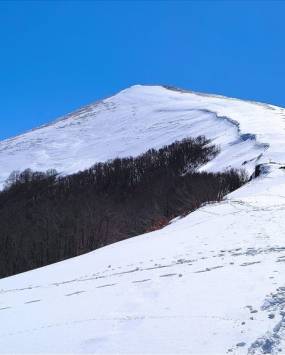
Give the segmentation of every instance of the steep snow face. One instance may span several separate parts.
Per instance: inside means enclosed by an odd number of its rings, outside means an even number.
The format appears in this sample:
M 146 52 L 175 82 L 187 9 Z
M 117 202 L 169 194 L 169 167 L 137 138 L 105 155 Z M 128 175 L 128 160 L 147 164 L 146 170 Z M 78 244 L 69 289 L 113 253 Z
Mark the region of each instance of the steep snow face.
M 75 148 L 72 154 L 65 148 L 45 146 L 51 160 L 46 159 L 44 169 L 58 161 L 57 168 L 65 173 L 81 169 L 98 160 L 139 153 L 151 147 L 157 147 L 187 136 L 205 135 L 221 146 L 221 154 L 203 168 L 210 170 L 218 170 L 231 166 L 244 167 L 250 172 L 257 163 L 262 163 L 267 172 L 231 194 L 221 203 L 207 205 L 181 219 L 177 219 L 163 229 L 102 248 L 88 254 L 26 273 L 0 280 L 0 351 L 8 353 L 57 352 L 130 353 L 244 354 L 285 353 L 285 239 L 285 172 L 283 168 L 285 147 L 285 130 L 284 110 L 277 107 L 212 96 L 172 91 L 159 87 L 138 87 L 126 90 L 96 106 L 92 106 L 53 124 L 1 144 L 8 148 L 1 156 L 1 166 L 11 169 L 8 164 L 14 153 L 23 163 L 28 151 L 40 153 L 47 141 Z M 37 147 L 31 139 L 42 135 L 42 140 Z M 24 153 L 16 152 L 17 143 L 25 146 Z M 64 152 L 66 161 L 54 152 Z M 98 141 L 93 141 L 96 133 Z M 81 152 L 85 158 L 79 159 Z
M 262 161 L 278 161 L 283 150 L 284 142 L 282 128 L 285 113 L 283 109 L 268 105 L 246 102 L 238 100 L 192 93 L 176 91 L 157 86 L 134 86 L 110 98 L 83 108 L 74 113 L 60 119 L 53 123 L 34 130 L 17 137 L 0 142 L 0 188 L 13 170 L 23 170 L 27 168 L 41 171 L 53 168 L 64 174 L 72 173 L 89 167 L 99 161 L 105 161 L 112 158 L 140 154 L 151 148 L 157 148 L 188 136 L 204 135 L 221 147 L 221 154 L 205 168 L 209 170 L 221 170 L 231 167 L 237 167 L 244 166 L 250 173 L 262 154 Z M 271 146 L 267 149 L 269 142 Z

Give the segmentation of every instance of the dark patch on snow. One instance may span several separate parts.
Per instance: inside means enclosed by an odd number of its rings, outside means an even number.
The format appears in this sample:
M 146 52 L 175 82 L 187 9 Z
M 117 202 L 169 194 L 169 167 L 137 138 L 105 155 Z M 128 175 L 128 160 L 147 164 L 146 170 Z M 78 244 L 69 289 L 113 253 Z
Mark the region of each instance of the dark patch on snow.
M 238 347 L 242 347 L 246 345 L 246 343 L 244 342 L 240 342 L 235 345 Z
M 42 301 L 39 299 L 35 300 L 33 300 L 25 302 L 25 304 L 27 304 L 36 303 Z
M 241 266 L 249 266 L 254 264 L 258 264 L 262 262 L 261 261 L 258 261 L 254 262 L 245 262 L 242 264 L 239 265 Z
M 115 283 L 111 284 L 108 284 L 95 287 L 97 288 L 103 288 L 113 286 L 117 284 Z
M 64 295 L 66 296 L 69 296 L 78 295 L 82 293 L 87 292 L 83 290 L 84 291 L 78 291 L 68 294 Z
M 141 280 L 137 280 L 131 282 L 133 283 L 141 283 L 146 282 L 152 280 L 150 279 L 145 279 Z
M 5 307 L 0 308 L 0 311 L 12 308 L 9 306 Z

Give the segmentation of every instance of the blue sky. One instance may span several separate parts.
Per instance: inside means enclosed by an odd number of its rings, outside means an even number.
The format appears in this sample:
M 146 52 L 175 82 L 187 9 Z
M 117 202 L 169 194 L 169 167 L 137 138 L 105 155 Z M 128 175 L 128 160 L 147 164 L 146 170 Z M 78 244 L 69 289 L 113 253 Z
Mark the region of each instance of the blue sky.
M 199 91 L 217 93 L 241 98 L 257 100 L 285 106 L 285 62 L 285 2 L 281 1 L 157 1 L 30 1 L 0 1 L 0 124 L 0 140 L 54 119 L 83 105 L 112 94 L 133 84 L 168 84 Z

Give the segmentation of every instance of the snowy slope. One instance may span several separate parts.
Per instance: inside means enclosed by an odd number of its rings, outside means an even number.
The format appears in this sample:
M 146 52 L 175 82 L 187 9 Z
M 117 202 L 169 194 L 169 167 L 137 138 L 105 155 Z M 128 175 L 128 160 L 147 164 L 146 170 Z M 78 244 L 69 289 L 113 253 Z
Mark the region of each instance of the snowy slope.
M 30 166 L 29 157 L 34 156 L 34 168 L 56 167 L 64 173 L 81 169 L 98 160 L 139 153 L 150 147 L 157 147 L 183 137 L 204 134 L 221 146 L 221 154 L 204 168 L 210 170 L 220 170 L 230 166 L 245 167 L 251 173 L 255 165 L 263 163 L 268 173 L 255 179 L 230 195 L 221 203 L 207 205 L 182 219 L 178 219 L 164 229 L 105 247 L 88 254 L 26 273 L 0 280 L 0 352 L 27 352 L 167 353 L 220 354 L 233 353 L 240 354 L 285 353 L 285 239 L 285 170 L 281 168 L 284 161 L 285 127 L 284 110 L 278 107 L 206 95 L 173 91 L 164 88 L 134 86 L 97 105 L 92 105 L 53 124 L 1 143 L 0 167 L 3 172 L 2 179 L 12 170 Z M 37 159 L 46 157 L 41 167 Z
M 264 155 L 263 160 L 278 160 L 280 151 L 284 145 L 283 134 L 279 132 L 285 113 L 283 109 L 268 105 L 256 104 L 237 100 L 169 90 L 161 87 L 134 86 L 112 97 L 89 106 L 58 120 L 52 124 L 39 128 L 17 137 L 0 142 L 0 187 L 13 170 L 23 170 L 28 167 L 37 170 L 44 170 L 54 168 L 63 173 L 71 173 L 89 167 L 98 161 L 104 161 L 117 156 L 136 155 L 145 151 L 150 148 L 156 148 L 171 143 L 177 139 L 204 134 L 222 147 L 222 152 L 211 165 L 211 169 L 218 170 L 231 166 L 240 167 L 244 161 L 250 161 L 246 166 L 250 171 L 258 155 L 263 153 L 271 137 L 272 144 L 269 151 Z

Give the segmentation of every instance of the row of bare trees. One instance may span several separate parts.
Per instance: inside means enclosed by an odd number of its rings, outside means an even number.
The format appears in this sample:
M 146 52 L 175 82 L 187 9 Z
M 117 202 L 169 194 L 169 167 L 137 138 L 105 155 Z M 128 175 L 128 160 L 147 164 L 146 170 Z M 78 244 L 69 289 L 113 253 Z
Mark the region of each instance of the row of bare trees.
M 219 150 L 203 137 L 176 142 L 159 150 L 151 150 L 135 158 L 131 157 L 95 164 L 92 168 L 66 177 L 58 176 L 54 169 L 45 173 L 28 170 L 11 174 L 6 187 L 0 194 L 0 276 L 4 277 L 79 255 L 111 243 L 143 233 L 165 225 L 170 219 L 194 210 L 204 202 L 220 200 L 224 195 L 242 185 L 246 179 L 244 174 L 233 170 L 219 174 L 201 173 L 197 172 L 197 168 L 217 155 Z

